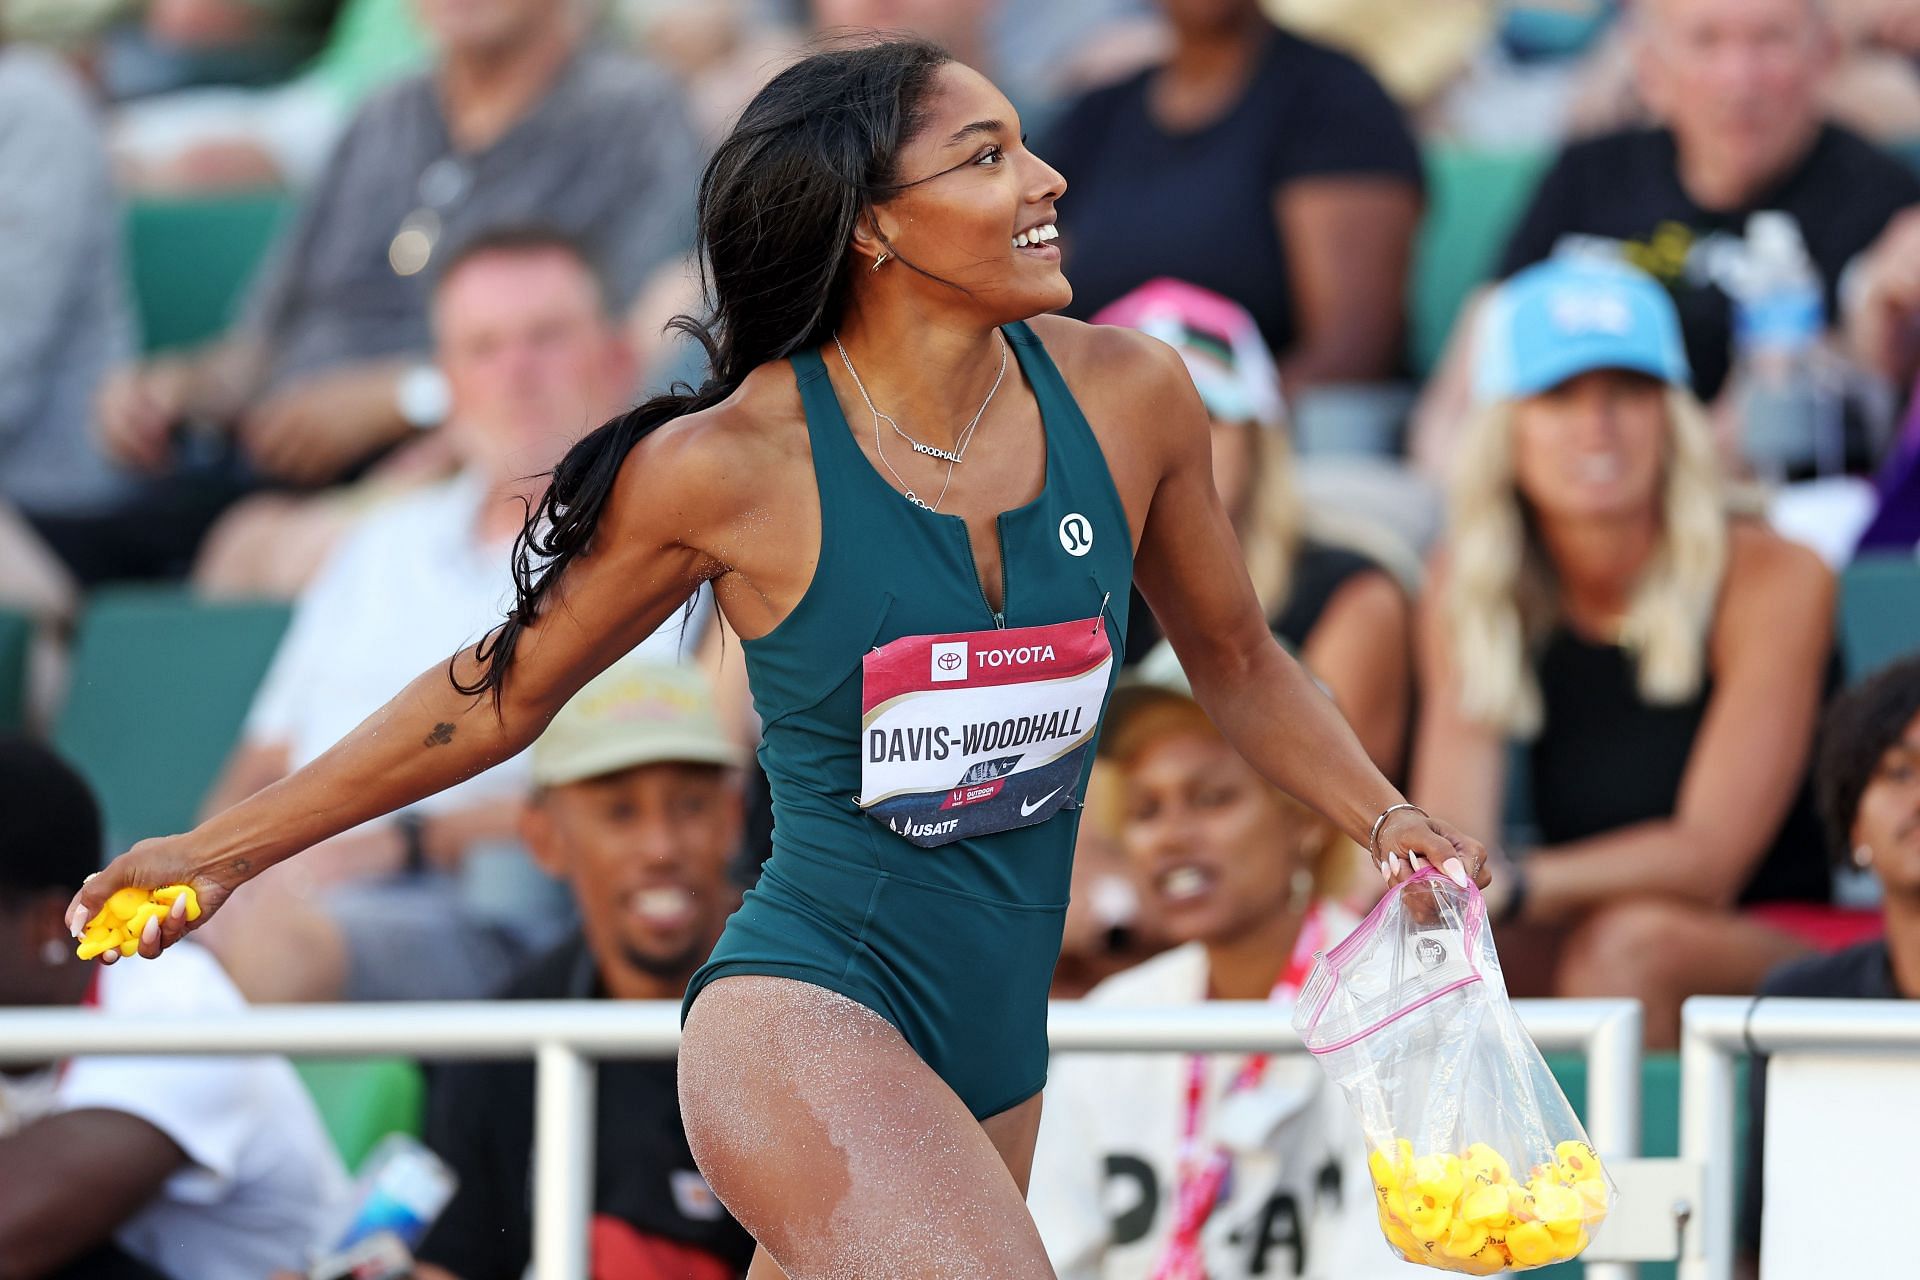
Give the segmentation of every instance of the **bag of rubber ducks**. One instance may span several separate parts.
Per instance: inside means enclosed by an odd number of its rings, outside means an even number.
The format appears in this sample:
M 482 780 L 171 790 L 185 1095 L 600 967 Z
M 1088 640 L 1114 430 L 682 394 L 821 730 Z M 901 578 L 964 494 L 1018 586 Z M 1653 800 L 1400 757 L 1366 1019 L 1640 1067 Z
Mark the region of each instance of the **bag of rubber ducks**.
M 1615 1189 L 1569 1104 L 1512 1009 L 1478 890 L 1427 869 L 1390 891 L 1351 936 L 1319 956 L 1295 1006 L 1294 1023 L 1306 1046 L 1348 1098 L 1366 1138 L 1378 1220 L 1390 1247 L 1404 1261 L 1475 1276 L 1523 1270 L 1575 1258 L 1584 1250 L 1612 1207 Z

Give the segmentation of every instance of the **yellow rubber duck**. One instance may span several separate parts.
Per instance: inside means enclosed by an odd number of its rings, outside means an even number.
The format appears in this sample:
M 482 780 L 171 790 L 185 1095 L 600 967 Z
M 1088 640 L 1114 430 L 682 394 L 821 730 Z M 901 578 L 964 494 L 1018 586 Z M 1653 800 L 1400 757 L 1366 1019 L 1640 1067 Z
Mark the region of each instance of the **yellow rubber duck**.
M 1506 1247 L 1514 1263 L 1524 1266 L 1536 1266 L 1559 1258 L 1552 1234 L 1543 1222 L 1525 1222 L 1517 1224 L 1506 1233 Z
M 1533 1195 L 1535 1216 L 1557 1234 L 1583 1225 L 1587 1214 L 1581 1197 L 1572 1190 L 1557 1183 L 1544 1183 L 1530 1189 Z
M 1561 1182 L 1570 1183 L 1599 1177 L 1602 1166 L 1596 1154 L 1587 1143 L 1577 1140 L 1567 1140 L 1558 1144 L 1555 1149 L 1556 1175 Z
M 1449 1228 L 1447 1235 L 1437 1243 L 1439 1251 L 1447 1257 L 1458 1260 L 1470 1259 L 1486 1250 L 1489 1234 L 1486 1228 L 1455 1218 Z
M 1415 1192 L 1442 1204 L 1452 1206 L 1460 1197 L 1465 1185 L 1465 1179 L 1460 1158 L 1451 1154 L 1440 1154 L 1415 1158 L 1412 1168 L 1412 1180 Z
M 1422 1242 L 1437 1241 L 1447 1234 L 1452 1218 L 1452 1205 L 1425 1194 L 1417 1194 L 1407 1198 L 1405 1218 L 1414 1236 Z
M 1461 1162 L 1464 1175 L 1471 1180 L 1486 1184 L 1504 1183 L 1511 1180 L 1511 1171 L 1508 1162 L 1495 1150 L 1486 1143 L 1474 1143 L 1467 1148 Z
M 1467 1194 L 1456 1210 L 1457 1217 L 1470 1224 L 1482 1226 L 1504 1224 L 1509 1218 L 1509 1202 L 1505 1184 L 1477 1186 Z
M 76 952 L 78 959 L 90 960 L 110 950 L 117 950 L 124 958 L 137 954 L 144 929 L 151 919 L 167 917 L 178 899 L 185 898 L 184 914 L 189 921 L 198 920 L 201 912 L 196 893 L 189 885 L 178 884 L 151 891 L 130 887 L 116 891 L 86 926 Z

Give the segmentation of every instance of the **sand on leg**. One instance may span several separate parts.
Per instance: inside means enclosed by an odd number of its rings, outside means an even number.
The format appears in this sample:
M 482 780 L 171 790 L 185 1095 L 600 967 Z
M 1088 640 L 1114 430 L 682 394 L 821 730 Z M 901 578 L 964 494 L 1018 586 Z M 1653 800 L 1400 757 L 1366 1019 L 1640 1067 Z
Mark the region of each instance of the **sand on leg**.
M 687 1020 L 678 1068 L 681 1108 L 693 1154 L 715 1193 L 761 1244 L 752 1280 L 847 1280 L 887 1277 L 933 1280 L 990 1275 L 1008 1280 L 1053 1280 L 1054 1275 L 1025 1204 L 1023 1185 L 1040 1111 L 1037 1097 L 981 1123 L 885 1020 L 856 1002 L 811 984 L 783 978 L 744 975 L 715 980 L 698 998 Z

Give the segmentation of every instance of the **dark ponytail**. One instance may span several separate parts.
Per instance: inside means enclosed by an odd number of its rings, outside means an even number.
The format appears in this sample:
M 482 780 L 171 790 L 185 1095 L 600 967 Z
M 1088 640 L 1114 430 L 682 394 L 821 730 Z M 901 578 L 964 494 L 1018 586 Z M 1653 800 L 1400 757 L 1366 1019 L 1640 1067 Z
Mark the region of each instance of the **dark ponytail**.
M 706 167 L 699 186 L 697 247 L 709 317 L 676 316 L 670 327 L 695 339 L 704 347 L 711 374 L 698 389 L 682 383 L 602 425 L 573 446 L 554 470 L 547 492 L 530 511 L 513 551 L 516 604 L 475 650 L 483 672 L 466 684 L 450 663 L 450 677 L 460 693 L 491 696 L 498 709 L 520 637 L 568 566 L 589 548 L 626 457 L 640 440 L 665 422 L 717 405 L 735 392 L 754 369 L 827 341 L 844 311 L 850 280 L 849 250 L 857 224 L 868 208 L 898 191 L 897 156 L 924 123 L 923 104 L 938 68 L 951 59 L 937 45 L 892 37 L 816 52 L 781 72 L 749 103 Z

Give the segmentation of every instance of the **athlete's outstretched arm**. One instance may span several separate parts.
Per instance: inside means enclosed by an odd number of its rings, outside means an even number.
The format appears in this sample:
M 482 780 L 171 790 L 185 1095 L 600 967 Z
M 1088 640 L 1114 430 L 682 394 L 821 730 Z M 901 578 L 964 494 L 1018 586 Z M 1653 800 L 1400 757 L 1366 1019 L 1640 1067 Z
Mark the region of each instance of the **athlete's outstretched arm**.
M 1181 660 L 1199 702 L 1234 747 L 1265 777 L 1317 810 L 1364 847 L 1377 817 L 1406 799 L 1377 769 L 1331 700 L 1271 634 L 1248 578 L 1240 547 L 1213 482 L 1208 418 L 1176 353 L 1157 342 L 1136 366 L 1141 446 L 1159 451 L 1159 472 L 1135 557 L 1135 579 Z M 1405 808 L 1390 815 L 1379 834 L 1380 850 L 1417 853 L 1441 870 L 1458 858 L 1460 873 L 1484 881 L 1485 852 L 1479 843 L 1439 821 Z M 1411 870 L 1405 858 L 1387 868 L 1403 879 Z
M 443 662 L 421 674 L 337 744 L 314 761 L 184 834 L 141 841 L 83 886 L 69 909 L 68 922 L 77 931 L 117 888 L 191 884 L 205 913 L 215 910 L 235 888 L 261 871 L 327 838 L 458 783 L 512 756 L 530 744 L 575 691 L 667 620 L 718 567 L 693 545 L 733 488 L 702 442 L 698 424 L 690 419 L 668 424 L 644 439 L 628 457 L 588 552 L 568 567 L 537 618 L 523 633 L 500 703 L 458 693 Z M 142 942 L 141 954 L 151 957 L 189 930 L 186 920 L 170 916 Z M 453 655 L 453 669 L 470 688 L 482 668 L 474 648 Z

